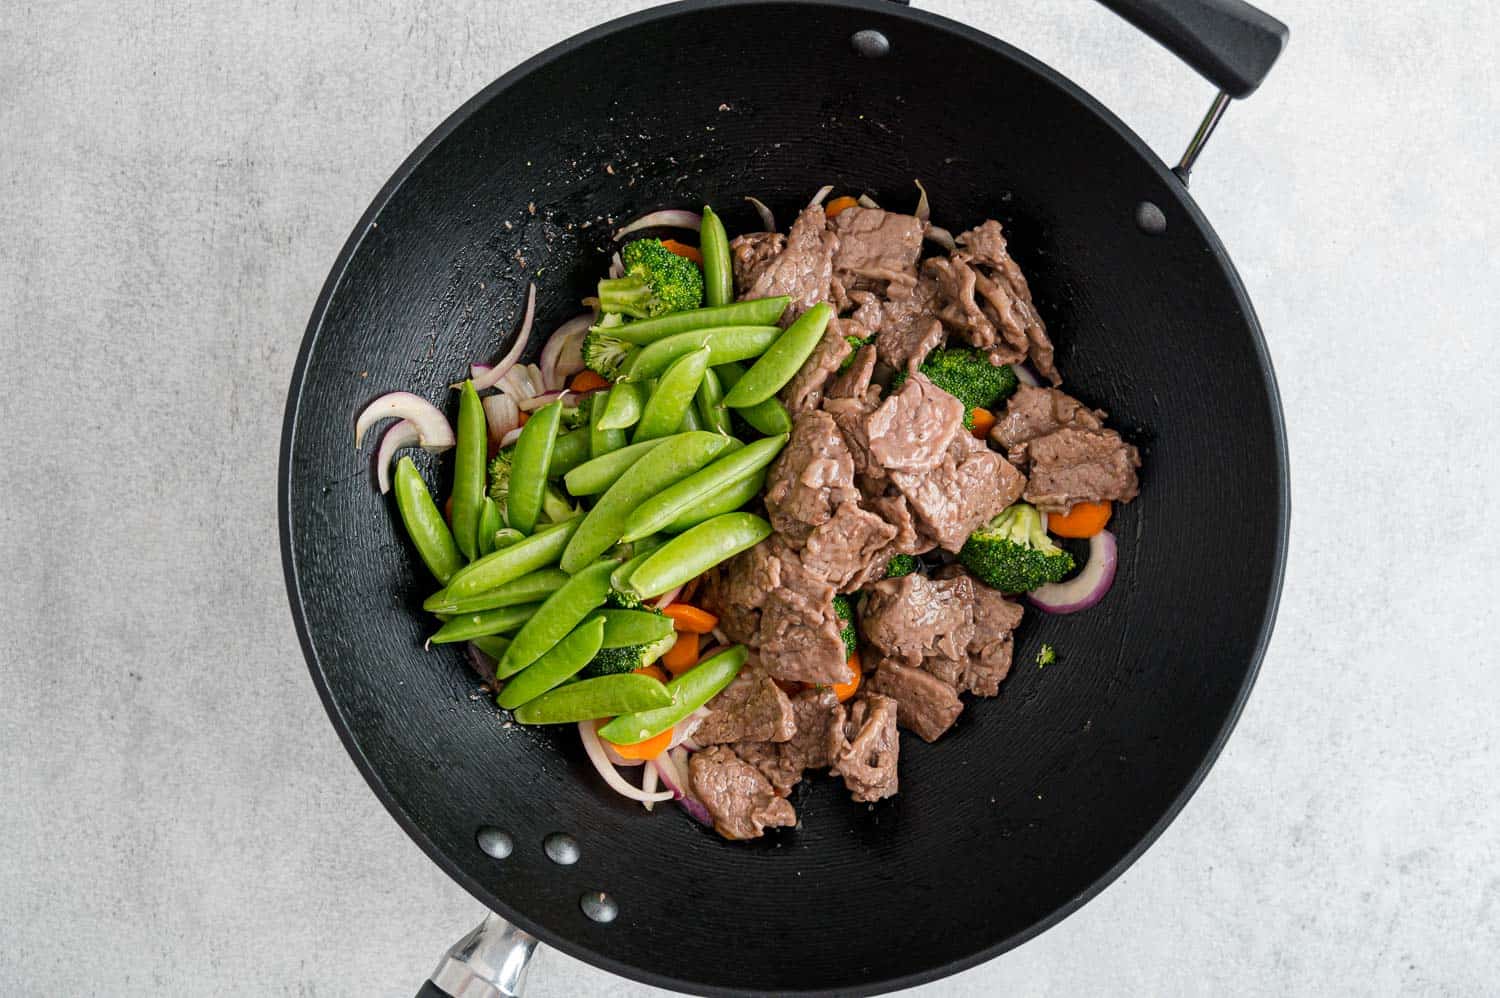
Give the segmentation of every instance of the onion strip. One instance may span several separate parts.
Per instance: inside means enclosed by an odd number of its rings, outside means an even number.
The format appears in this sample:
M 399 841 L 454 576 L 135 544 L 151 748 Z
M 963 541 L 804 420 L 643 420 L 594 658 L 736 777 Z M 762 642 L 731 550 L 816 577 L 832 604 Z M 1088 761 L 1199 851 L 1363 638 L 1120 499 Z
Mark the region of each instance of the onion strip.
M 869 209 L 880 209 L 878 203 L 866 193 L 862 193 L 857 200 L 859 206 Z
M 521 326 L 510 349 L 498 363 L 486 369 L 481 365 L 471 365 L 470 375 L 476 389 L 481 390 L 494 387 L 498 381 L 508 373 L 525 352 L 530 336 L 534 320 L 536 307 L 536 286 L 534 282 L 529 285 L 526 305 Z
M 924 238 L 937 244 L 951 253 L 956 248 L 956 243 L 952 234 L 948 229 L 928 223 L 924 228 Z
M 667 209 L 649 213 L 640 217 L 614 232 L 613 239 L 618 240 L 625 235 L 642 229 L 660 227 L 682 228 L 697 231 L 701 229 L 702 217 L 699 213 L 678 209 Z
M 415 424 L 408 419 L 403 419 L 390 426 L 382 436 L 376 459 L 376 469 L 379 492 L 383 495 L 390 492 L 390 464 L 398 450 L 417 445 L 420 441 L 420 434 Z
M 569 320 L 555 330 L 544 345 L 539 361 L 539 367 L 544 389 L 560 389 L 564 387 L 568 378 L 582 370 L 584 366 L 582 351 L 583 340 L 593 320 L 593 313 L 588 312 Z
M 1020 383 L 1032 387 L 1039 387 L 1041 383 L 1038 377 L 1023 361 L 1010 365 L 1012 371 Z
M 930 205 L 927 192 L 919 179 L 913 180 L 920 193 L 919 199 L 914 214 L 916 218 L 925 223 L 930 220 Z
M 499 447 L 506 435 L 520 426 L 520 410 L 514 399 L 504 394 L 493 394 L 483 397 L 482 403 L 486 418 L 487 434 L 490 443 Z
M 822 205 L 824 201 L 833 189 L 833 185 L 823 185 L 814 195 L 808 204 L 809 208 Z
M 367 430 L 376 423 L 387 418 L 399 418 L 409 421 L 417 428 L 421 445 L 433 453 L 453 446 L 455 442 L 454 431 L 441 411 L 429 401 L 410 392 L 396 391 L 380 396 L 364 408 L 357 417 L 355 429 L 355 447 L 359 447 Z
M 1115 578 L 1118 558 L 1118 550 L 1115 536 L 1108 530 L 1102 530 L 1090 538 L 1088 562 L 1077 576 L 1064 582 L 1043 585 L 1028 595 L 1028 601 L 1045 612 L 1056 614 L 1068 614 L 1091 608 L 1100 602 L 1109 591 Z
M 643 767 L 641 789 L 643 793 L 650 794 L 655 792 L 658 785 L 659 771 L 654 765 Z M 643 807 L 649 812 L 653 810 L 655 802 L 648 800 L 643 802 Z
M 631 785 L 610 762 L 595 729 L 593 721 L 582 721 L 577 725 L 582 742 L 592 764 L 609 787 L 623 796 L 639 802 L 657 802 L 674 799 L 675 794 L 669 791 L 650 793 Z
M 747 196 L 743 199 L 750 202 L 760 216 L 765 231 L 774 233 L 777 229 L 774 215 L 771 210 L 764 202 L 753 196 Z

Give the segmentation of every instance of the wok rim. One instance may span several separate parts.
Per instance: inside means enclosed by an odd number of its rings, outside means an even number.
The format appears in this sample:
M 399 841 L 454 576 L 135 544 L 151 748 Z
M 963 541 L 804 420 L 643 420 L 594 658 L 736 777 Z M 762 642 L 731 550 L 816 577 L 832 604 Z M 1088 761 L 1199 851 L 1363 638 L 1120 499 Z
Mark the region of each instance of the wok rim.
M 298 351 L 285 406 L 278 466 L 277 516 L 284 577 L 294 625 L 314 685 L 338 737 L 368 785 L 401 828 L 438 867 L 488 909 L 561 952 L 616 975 L 653 986 L 696 994 L 734 996 L 757 992 L 706 984 L 621 961 L 548 929 L 467 874 L 400 805 L 376 766 L 364 755 L 323 672 L 304 609 L 292 539 L 292 452 L 309 365 L 331 302 L 376 218 L 430 154 L 478 111 L 547 63 L 614 33 L 694 11 L 763 6 L 766 0 L 682 0 L 615 18 L 568 37 L 518 64 L 465 101 L 420 142 L 379 190 L 348 236 L 317 298 Z M 1029 54 L 980 29 L 935 13 L 884 0 L 775 0 L 784 5 L 866 11 L 952 33 L 1034 73 L 1072 97 L 1123 140 L 1156 173 L 1173 196 L 1175 205 L 1199 232 L 1222 270 L 1243 316 L 1268 398 L 1275 460 L 1277 536 L 1267 605 L 1239 690 L 1211 745 L 1171 804 L 1120 860 L 1048 915 L 989 946 L 937 966 L 856 986 L 788 992 L 805 995 L 874 995 L 934 982 L 985 963 L 1053 928 L 1105 890 L 1156 843 L 1202 785 L 1235 728 L 1257 678 L 1274 629 L 1283 590 L 1290 529 L 1289 461 L 1281 397 L 1259 319 L 1225 247 L 1185 186 L 1131 128 L 1076 83 Z

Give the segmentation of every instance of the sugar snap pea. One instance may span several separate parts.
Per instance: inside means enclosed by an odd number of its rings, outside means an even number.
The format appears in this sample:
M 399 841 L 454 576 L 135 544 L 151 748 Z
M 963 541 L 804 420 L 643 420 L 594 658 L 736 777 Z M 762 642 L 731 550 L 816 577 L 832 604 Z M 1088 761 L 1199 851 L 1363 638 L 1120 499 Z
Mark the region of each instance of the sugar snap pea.
M 795 320 L 765 352 L 725 396 L 725 404 L 733 408 L 742 408 L 758 404 L 771 398 L 794 377 L 817 346 L 834 314 L 832 306 L 821 301 Z
M 635 321 L 619 326 L 610 327 L 609 333 L 632 344 L 646 345 L 670 335 L 701 329 L 732 326 L 763 326 L 777 323 L 790 301 L 790 296 L 777 296 L 673 313 L 655 318 Z
M 527 666 L 507 682 L 497 698 L 498 707 L 513 709 L 556 687 L 580 671 L 600 649 L 606 627 L 605 621 L 598 618 L 587 619 L 534 662 Z
M 684 413 L 683 418 L 679 425 L 678 432 L 686 432 L 705 429 L 694 406 L 690 405 Z
M 771 398 L 757 405 L 735 410 L 748 425 L 762 434 L 769 436 L 790 432 L 792 423 L 789 415 L 779 399 Z M 745 374 L 743 366 L 732 362 L 715 368 L 726 390 L 732 389 Z
M 502 527 L 495 532 L 493 539 L 493 545 L 492 550 L 499 550 L 514 544 L 521 540 L 526 536 L 519 531 L 509 527 Z
M 621 381 L 612 386 L 598 425 L 601 429 L 614 430 L 624 430 L 634 425 L 640 417 L 645 395 L 643 386 L 639 384 L 631 384 Z
M 600 498 L 583 520 L 561 556 L 560 565 L 565 571 L 574 572 L 591 563 L 617 542 L 624 528 L 624 522 L 634 508 L 657 492 L 696 471 L 737 441 L 717 434 L 698 431 L 663 438 L 663 443 L 632 464 Z
M 664 489 L 641 504 L 628 516 L 621 540 L 632 541 L 664 529 L 682 515 L 693 511 L 720 489 L 754 475 L 772 462 L 787 442 L 786 434 L 758 440 L 719 458 L 697 472 Z
M 560 433 L 555 443 L 547 476 L 552 479 L 560 478 L 573 468 L 590 458 L 590 431 L 588 427 L 580 427 L 567 433 Z
M 558 568 L 544 568 L 477 595 L 463 598 L 453 598 L 446 589 L 434 594 L 424 601 L 423 608 L 429 612 L 453 615 L 469 613 L 544 600 L 568 580 L 569 576 Z
M 678 432 L 686 414 L 692 411 L 694 399 L 704 372 L 708 367 L 709 349 L 705 347 L 680 356 L 665 370 L 647 399 L 632 439 L 637 442 L 668 436 Z
M 509 633 L 524 625 L 543 604 L 539 603 L 528 603 L 472 613 L 456 615 L 444 623 L 429 639 L 432 644 L 443 644 L 472 639 L 481 636 Z
M 733 300 L 733 277 L 728 236 L 723 223 L 710 206 L 704 205 L 700 230 L 700 248 L 704 278 L 704 301 L 707 306 L 724 306 Z
M 562 406 L 561 401 L 553 401 L 532 414 L 522 429 L 515 445 L 508 503 L 509 525 L 527 534 L 533 533 L 541 511 L 547 478 L 560 422 Z
M 439 582 L 446 583 L 464 567 L 464 559 L 443 517 L 410 457 L 403 456 L 398 462 L 394 479 L 394 489 L 399 512 L 407 532 L 424 564 Z
M 674 625 L 671 619 L 661 614 L 644 610 L 636 610 L 607 608 L 595 611 L 590 619 L 596 618 L 603 621 L 603 635 L 600 648 L 616 648 L 655 643 L 674 633 Z
M 649 676 L 624 673 L 583 680 L 556 688 L 517 708 L 513 714 L 517 722 L 530 725 L 573 723 L 668 706 L 672 700 L 664 685 Z
M 621 564 L 611 575 L 611 589 L 617 593 L 624 593 L 629 576 L 639 564 L 664 542 L 665 538 L 657 536 L 643 538 L 629 545 L 622 545 L 615 550 L 628 549 L 631 553 L 629 559 Z
M 764 519 L 751 513 L 735 512 L 723 514 L 699 524 L 667 542 L 637 567 L 627 582 L 629 589 L 640 598 L 645 599 L 660 595 L 686 582 L 736 554 L 753 546 L 771 534 L 771 527 Z
M 767 471 L 763 469 L 750 476 L 730 483 L 706 497 L 696 506 L 682 513 L 662 530 L 665 534 L 678 534 L 721 514 L 736 511 L 757 497 L 764 487 Z
M 471 561 L 477 556 L 476 538 L 481 502 L 485 495 L 487 428 L 482 403 L 471 380 L 466 380 L 460 394 L 457 424 L 452 501 L 452 521 L 455 540 L 460 550 Z
M 672 705 L 618 716 L 599 729 L 600 737 L 615 744 L 623 745 L 634 744 L 661 733 L 685 718 L 712 699 L 734 679 L 749 657 L 744 645 L 736 645 L 722 650 L 666 684 L 666 689 L 673 698 Z
M 510 642 L 508 638 L 497 635 L 486 635 L 470 639 L 470 643 L 481 652 L 492 660 L 497 661 L 502 657 Z
M 626 446 L 581 464 L 564 477 L 564 483 L 569 493 L 575 496 L 595 495 L 605 491 L 638 460 L 656 448 L 663 440 L 655 439 Z
M 722 383 L 715 369 L 710 367 L 705 372 L 695 400 L 696 408 L 702 428 L 728 435 L 732 433 L 732 425 L 727 407 L 723 403 L 723 391 Z
M 562 491 L 549 481 L 544 488 L 542 504 L 541 517 L 546 523 L 559 523 L 579 515 L 581 511 L 573 506 Z
M 591 401 L 589 425 L 586 431 L 588 438 L 588 449 L 587 458 L 597 458 L 623 447 L 627 441 L 624 429 L 605 429 L 600 424 L 608 405 L 608 400 L 614 389 L 608 388 L 592 394 Z
M 610 592 L 609 579 L 618 562 L 614 560 L 591 561 L 575 572 L 569 580 L 543 602 L 517 634 L 497 668 L 497 678 L 507 678 L 538 659 L 604 602 Z
M 499 505 L 488 496 L 482 499 L 476 534 L 476 548 L 477 556 L 484 556 L 495 550 L 496 536 L 503 526 Z
M 447 582 L 447 592 L 455 599 L 471 596 L 494 589 L 536 570 L 556 563 L 581 522 L 581 518 L 576 518 L 544 528 L 527 538 L 493 553 L 470 564 L 450 577 Z
M 645 347 L 633 359 L 623 378 L 625 382 L 641 382 L 660 375 L 671 363 L 683 355 L 707 346 L 710 351 L 709 363 L 716 366 L 728 362 L 745 360 L 760 356 L 782 335 L 782 329 L 774 326 L 737 326 L 704 329 L 675 334 L 656 341 Z

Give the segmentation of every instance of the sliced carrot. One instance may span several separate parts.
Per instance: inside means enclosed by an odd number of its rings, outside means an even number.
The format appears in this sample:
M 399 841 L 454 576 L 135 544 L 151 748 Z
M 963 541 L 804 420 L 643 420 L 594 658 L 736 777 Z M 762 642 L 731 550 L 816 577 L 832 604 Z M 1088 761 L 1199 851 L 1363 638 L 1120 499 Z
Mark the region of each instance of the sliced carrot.
M 852 674 L 851 679 L 844 683 L 836 684 L 831 687 L 838 701 L 843 702 L 851 698 L 860 687 L 862 680 L 862 668 L 857 651 L 849 657 L 847 664 Z
M 975 437 L 985 439 L 997 421 L 995 415 L 987 409 L 977 407 L 971 410 L 973 427 L 972 432 Z
M 673 645 L 662 657 L 661 662 L 674 677 L 691 670 L 699 661 L 700 635 L 692 632 L 682 632 Z
M 842 196 L 832 200 L 825 205 L 825 216 L 830 219 L 847 209 L 858 205 L 858 199 L 850 196 Z
M 445 500 L 443 508 L 444 516 L 451 530 L 452 524 L 452 516 L 453 498 L 451 495 Z
M 693 261 L 701 266 L 703 262 L 701 251 L 696 247 L 690 246 L 671 239 L 665 239 L 661 242 L 667 250 L 676 255 Z
M 595 371 L 588 369 L 584 369 L 574 376 L 570 383 L 571 390 L 575 392 L 585 392 L 608 387 L 610 383 Z
M 524 426 L 530 417 L 530 413 L 522 409 L 519 413 L 519 417 L 518 426 Z
M 632 671 L 636 674 L 648 676 L 664 683 L 668 681 L 669 677 L 661 667 L 655 664 L 651 664 Z
M 675 628 L 680 632 L 703 634 L 712 632 L 719 622 L 717 616 L 687 603 L 675 602 L 662 609 L 663 613 L 674 621 Z
M 674 728 L 669 728 L 659 734 L 640 742 L 627 745 L 610 744 L 616 753 L 622 757 L 629 759 L 636 759 L 649 760 L 666 751 L 671 742 Z
M 1104 529 L 1110 519 L 1112 512 L 1112 505 L 1109 501 L 1077 503 L 1065 514 L 1050 513 L 1047 517 L 1047 530 L 1057 536 L 1073 538 L 1086 538 L 1094 536 Z

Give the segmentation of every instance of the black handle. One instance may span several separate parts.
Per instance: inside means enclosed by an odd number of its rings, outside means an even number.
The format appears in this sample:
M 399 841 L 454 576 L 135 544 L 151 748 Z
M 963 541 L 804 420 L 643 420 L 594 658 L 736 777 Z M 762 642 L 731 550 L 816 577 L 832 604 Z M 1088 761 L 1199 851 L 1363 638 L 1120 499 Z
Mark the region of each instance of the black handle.
M 1289 30 L 1284 23 L 1241 0 L 1099 0 L 1103 4 L 1146 33 L 1231 97 L 1242 98 L 1252 94 L 1270 71 L 1288 40 Z
M 442 990 L 430 980 L 423 983 L 422 989 L 418 992 L 417 998 L 450 998 L 446 992 Z

